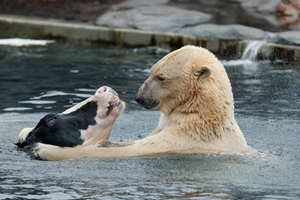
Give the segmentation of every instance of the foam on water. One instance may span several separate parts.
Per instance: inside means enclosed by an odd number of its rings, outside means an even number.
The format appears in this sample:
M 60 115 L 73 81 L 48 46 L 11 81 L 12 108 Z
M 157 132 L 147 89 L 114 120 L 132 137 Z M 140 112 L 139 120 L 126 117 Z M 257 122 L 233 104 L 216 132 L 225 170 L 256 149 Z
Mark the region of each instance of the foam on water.
M 236 60 L 223 60 L 221 61 L 224 66 L 240 66 L 251 67 L 256 66 L 258 65 L 258 61 L 256 59 L 258 54 L 261 47 L 265 42 L 266 41 L 248 41 L 241 58 Z M 271 61 L 259 61 L 264 63 L 268 63 Z
M 47 44 L 53 43 L 56 41 L 50 40 L 37 40 L 29 39 L 13 38 L 9 38 L 7 39 L 0 39 L 0 45 L 15 46 L 24 46 L 37 45 L 41 45 L 43 46 Z
M 223 60 L 221 61 L 224 66 L 234 66 L 247 65 L 251 65 L 255 63 L 256 62 L 246 59 L 248 60 L 237 59 L 239 60 L 228 60 L 230 61 L 226 60 Z

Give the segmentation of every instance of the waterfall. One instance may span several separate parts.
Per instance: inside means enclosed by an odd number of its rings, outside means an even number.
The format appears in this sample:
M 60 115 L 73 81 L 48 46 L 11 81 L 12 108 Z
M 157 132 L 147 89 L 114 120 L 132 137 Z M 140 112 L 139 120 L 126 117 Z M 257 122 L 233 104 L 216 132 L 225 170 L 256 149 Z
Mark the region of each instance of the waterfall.
M 248 60 L 255 61 L 260 48 L 264 42 L 265 41 L 249 41 L 246 46 L 241 58 L 241 60 Z
M 224 60 L 222 61 L 223 65 L 228 66 L 235 66 L 239 65 L 246 66 L 252 66 L 251 70 L 252 68 L 253 70 L 253 66 L 257 65 L 256 59 L 257 55 L 258 54 L 261 47 L 265 42 L 266 41 L 261 40 L 257 40 L 255 41 L 248 41 L 245 48 L 243 53 L 241 57 L 241 59 L 236 60 L 232 60 L 226 61 Z M 249 69 L 251 68 L 246 68 Z

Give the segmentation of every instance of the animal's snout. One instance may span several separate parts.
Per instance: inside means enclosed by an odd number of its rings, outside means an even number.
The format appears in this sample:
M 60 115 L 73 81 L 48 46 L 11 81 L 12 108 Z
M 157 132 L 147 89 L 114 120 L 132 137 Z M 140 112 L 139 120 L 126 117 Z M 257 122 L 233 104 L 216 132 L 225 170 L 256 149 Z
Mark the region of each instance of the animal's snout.
M 137 102 L 143 106 L 147 109 L 149 109 L 153 108 L 158 105 L 159 101 L 158 100 L 150 99 L 145 98 L 138 95 L 137 94 L 135 98 L 136 102 Z
M 146 97 L 144 96 L 146 96 L 144 90 L 143 92 L 144 87 L 142 86 L 141 86 L 137 93 L 135 97 L 135 101 L 141 105 L 144 106 L 146 105 L 148 101 Z
M 111 88 L 107 86 L 104 86 L 100 87 L 97 91 L 97 93 L 110 93 L 114 95 L 118 95 L 116 91 Z
M 115 95 L 117 95 L 117 92 L 111 88 L 108 88 L 109 92 Z
M 135 97 L 135 101 L 142 105 L 144 105 L 145 101 L 145 99 L 137 96 Z

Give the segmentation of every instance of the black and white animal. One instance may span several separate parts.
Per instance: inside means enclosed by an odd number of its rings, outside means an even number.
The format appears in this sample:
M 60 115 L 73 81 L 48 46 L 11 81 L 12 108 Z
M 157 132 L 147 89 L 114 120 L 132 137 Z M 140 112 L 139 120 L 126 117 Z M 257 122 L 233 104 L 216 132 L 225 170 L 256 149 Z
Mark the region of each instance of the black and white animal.
M 20 148 L 24 148 L 24 150 L 29 150 L 34 144 L 39 143 L 50 144 L 62 147 L 73 147 L 78 145 L 91 144 L 102 146 L 106 143 L 110 135 L 114 123 L 117 118 L 122 112 L 125 107 L 125 105 L 120 99 L 117 93 L 113 89 L 106 86 L 99 88 L 93 96 L 60 114 L 49 114 L 43 117 L 36 126 L 35 128 L 26 128 L 21 131 L 18 137 L 18 142 L 15 144 Z

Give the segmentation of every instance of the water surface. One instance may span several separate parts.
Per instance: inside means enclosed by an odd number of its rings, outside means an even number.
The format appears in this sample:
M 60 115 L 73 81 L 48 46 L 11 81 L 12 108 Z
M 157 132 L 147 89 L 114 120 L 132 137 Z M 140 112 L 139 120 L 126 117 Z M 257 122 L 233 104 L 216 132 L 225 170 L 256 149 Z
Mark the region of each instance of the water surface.
M 122 141 L 129 138 L 136 139 L 147 136 L 156 126 L 159 118 L 159 112 L 146 110 L 134 102 L 134 96 L 139 87 L 149 74 L 150 67 L 167 52 L 163 50 L 153 48 L 121 50 L 63 44 L 51 44 L 46 46 L 26 47 L 0 47 L 0 89 L 2 96 L 0 107 L 0 199 L 168 199 L 300 199 L 300 177 L 299 173 L 300 159 L 299 113 L 300 103 L 299 97 L 300 77 L 299 66 L 285 63 L 254 62 L 245 60 L 237 61 L 223 61 L 231 81 L 235 98 L 236 118 L 250 146 L 259 149 L 261 153 L 257 156 L 193 155 L 175 155 L 139 158 L 97 159 L 85 159 L 51 162 L 39 161 L 16 149 L 13 144 L 21 128 L 34 126 L 43 115 L 50 112 L 60 112 L 93 94 L 100 85 L 108 85 L 113 87 L 127 104 L 127 109 L 117 121 L 111 137 L 112 141 Z

